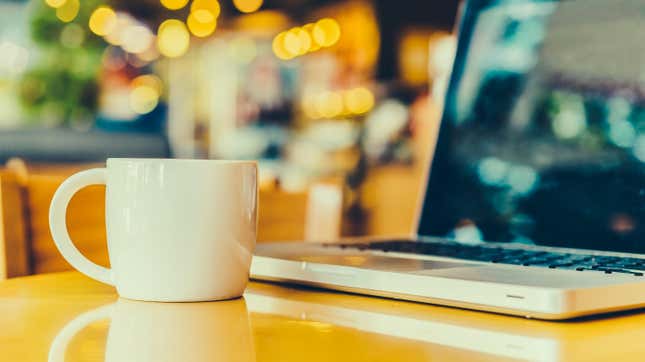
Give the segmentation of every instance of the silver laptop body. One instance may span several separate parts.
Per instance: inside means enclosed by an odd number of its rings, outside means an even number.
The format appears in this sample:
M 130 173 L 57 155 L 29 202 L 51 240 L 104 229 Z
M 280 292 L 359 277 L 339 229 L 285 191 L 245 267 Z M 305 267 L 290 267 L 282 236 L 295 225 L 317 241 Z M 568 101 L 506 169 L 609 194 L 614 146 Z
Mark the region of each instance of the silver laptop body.
M 254 279 L 310 285 L 329 289 L 544 319 L 561 319 L 645 307 L 645 81 L 643 77 L 645 50 L 629 29 L 642 29 L 645 23 L 642 1 L 634 0 L 611 1 L 612 11 L 607 11 L 608 2 L 599 0 L 545 1 L 472 1 L 461 9 L 458 48 L 446 96 L 441 128 L 428 174 L 425 198 L 418 209 L 418 234 L 408 240 L 382 240 L 362 239 L 325 243 L 265 243 L 257 246 L 250 273 Z

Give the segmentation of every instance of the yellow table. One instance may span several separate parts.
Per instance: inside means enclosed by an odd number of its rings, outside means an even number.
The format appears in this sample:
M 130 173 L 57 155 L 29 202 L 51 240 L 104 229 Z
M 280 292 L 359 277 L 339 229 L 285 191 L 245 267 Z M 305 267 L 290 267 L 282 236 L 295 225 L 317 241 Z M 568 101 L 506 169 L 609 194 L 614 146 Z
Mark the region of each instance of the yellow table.
M 176 361 L 432 361 L 518 360 L 645 361 L 645 312 L 569 322 L 547 322 L 384 299 L 251 282 L 244 298 L 230 301 L 206 303 L 148 303 L 118 299 L 114 289 L 72 272 L 12 279 L 0 283 L 0 361 L 117 361 L 121 362 Z

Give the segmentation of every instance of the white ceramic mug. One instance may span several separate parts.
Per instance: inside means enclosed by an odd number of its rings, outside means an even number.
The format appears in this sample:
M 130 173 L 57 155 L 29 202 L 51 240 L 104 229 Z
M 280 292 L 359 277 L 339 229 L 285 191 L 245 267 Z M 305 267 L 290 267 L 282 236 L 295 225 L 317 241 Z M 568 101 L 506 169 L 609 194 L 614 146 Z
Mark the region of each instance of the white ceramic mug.
M 90 277 L 115 286 L 120 296 L 135 300 L 172 302 L 219 300 L 241 296 L 248 282 L 251 260 L 256 241 L 257 199 L 257 166 L 255 162 L 235 161 L 157 159 L 108 159 L 106 168 L 91 169 L 74 174 L 60 185 L 51 202 L 49 218 L 52 236 L 63 257 L 74 267 Z M 73 195 L 83 187 L 96 184 L 106 184 L 106 224 L 110 269 L 95 264 L 82 255 L 73 244 L 66 229 L 66 208 Z

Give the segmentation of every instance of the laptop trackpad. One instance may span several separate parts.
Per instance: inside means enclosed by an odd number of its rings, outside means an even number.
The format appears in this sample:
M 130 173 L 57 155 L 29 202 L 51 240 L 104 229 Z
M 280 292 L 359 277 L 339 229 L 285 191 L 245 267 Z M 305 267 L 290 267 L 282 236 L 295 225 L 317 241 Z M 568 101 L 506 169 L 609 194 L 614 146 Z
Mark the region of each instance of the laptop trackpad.
M 443 261 L 429 260 L 423 260 L 403 258 L 355 254 L 357 255 L 319 255 L 299 256 L 293 259 L 314 263 L 337 265 L 356 267 L 376 270 L 380 270 L 398 272 L 412 272 L 424 270 L 432 270 L 472 266 L 477 268 L 476 264 Z

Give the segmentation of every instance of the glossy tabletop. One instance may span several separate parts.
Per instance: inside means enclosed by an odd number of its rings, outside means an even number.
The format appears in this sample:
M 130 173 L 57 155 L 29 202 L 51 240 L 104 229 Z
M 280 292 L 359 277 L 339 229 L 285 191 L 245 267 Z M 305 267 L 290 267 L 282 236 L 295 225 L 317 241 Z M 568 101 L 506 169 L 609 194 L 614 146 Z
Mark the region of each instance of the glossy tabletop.
M 557 361 L 645 361 L 645 313 L 640 312 L 567 322 L 548 322 L 392 300 L 251 282 L 243 298 L 228 301 L 204 303 L 150 303 L 118 299 L 114 289 L 74 272 L 11 279 L 0 283 L 0 361 L 242 361 L 495 361 L 518 360 Z

